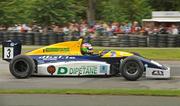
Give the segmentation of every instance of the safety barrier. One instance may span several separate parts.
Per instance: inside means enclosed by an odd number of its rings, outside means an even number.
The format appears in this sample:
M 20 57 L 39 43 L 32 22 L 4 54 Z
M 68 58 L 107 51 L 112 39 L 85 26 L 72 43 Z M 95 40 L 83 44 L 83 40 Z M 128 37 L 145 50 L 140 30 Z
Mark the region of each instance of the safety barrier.
M 53 44 L 58 42 L 62 42 L 64 41 L 64 37 L 59 34 L 50 33 L 46 34 L 40 33 L 27 33 L 11 32 L 0 32 L 0 42 L 7 40 L 17 39 L 21 41 L 23 45 L 46 45 Z
M 126 35 L 120 34 L 122 35 L 110 36 L 99 36 L 90 40 L 87 36 L 85 39 L 87 41 L 91 41 L 92 44 L 97 46 L 114 47 L 180 47 L 180 35 L 176 35 L 160 34 L 144 36 L 136 35 Z M 47 45 L 65 41 L 77 40 L 80 38 L 76 36 L 64 36 L 64 34 L 58 33 L 60 34 L 50 33 L 46 34 L 40 33 L 28 33 L 10 32 L 0 32 L 0 42 L 11 39 L 17 39 L 21 41 L 23 45 Z

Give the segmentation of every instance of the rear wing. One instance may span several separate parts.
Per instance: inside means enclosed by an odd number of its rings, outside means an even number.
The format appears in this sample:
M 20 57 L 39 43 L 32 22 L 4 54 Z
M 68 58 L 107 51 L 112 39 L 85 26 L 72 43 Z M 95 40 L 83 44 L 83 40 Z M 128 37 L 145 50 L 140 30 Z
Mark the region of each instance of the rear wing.
M 20 41 L 18 40 L 8 40 L 3 42 L 2 43 L 2 59 L 7 61 L 11 61 L 15 56 L 21 54 L 21 47 L 22 45 Z

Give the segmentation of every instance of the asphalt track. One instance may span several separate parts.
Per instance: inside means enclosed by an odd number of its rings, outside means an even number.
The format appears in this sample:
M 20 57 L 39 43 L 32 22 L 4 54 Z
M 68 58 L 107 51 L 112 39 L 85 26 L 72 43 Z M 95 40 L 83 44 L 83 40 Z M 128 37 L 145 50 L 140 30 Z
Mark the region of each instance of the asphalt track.
M 49 95 L 45 94 L 39 95 L 40 94 L 32 95 L 21 95 L 15 94 L 13 95 L 8 94 L 4 95 L 0 95 L 0 106 L 179 106 L 180 102 L 180 97 L 161 97 L 143 96 L 115 96 L 109 95 L 105 96 L 97 95 Z
M 137 88 L 150 89 L 180 89 L 180 61 L 160 61 L 160 63 L 166 64 L 171 67 L 171 72 L 172 78 L 169 80 L 161 80 L 147 79 L 143 77 L 137 81 L 127 81 L 123 79 L 125 78 L 120 77 L 98 78 L 92 77 L 94 78 L 76 77 L 32 77 L 28 79 L 17 79 L 12 76 L 9 71 L 7 62 L 0 60 L 0 89 L 27 89 L 36 88 L 34 89 L 42 88 L 49 89 L 74 88 L 88 89 L 91 88 L 95 89 L 120 88 L 128 88 L 133 89 Z M 164 97 L 142 96 L 126 96 L 100 95 L 66 95 L 44 94 L 20 94 L 22 95 L 16 94 L 0 94 L 0 106 L 180 106 L 180 97 Z
M 4 61 L 0 60 L 0 89 L 19 89 L 44 88 L 46 89 L 53 88 L 57 89 L 62 88 L 80 88 L 87 89 L 92 88 L 97 89 L 116 88 L 135 88 L 154 89 L 179 89 L 180 87 L 180 61 L 158 61 L 161 63 L 166 64 L 171 67 L 171 72 L 172 78 L 169 80 L 163 80 L 147 79 L 144 77 L 141 78 L 137 81 L 127 81 L 122 77 L 117 77 L 99 78 L 93 77 L 89 78 L 83 77 L 32 77 L 28 79 L 17 79 L 12 76 L 9 71 L 8 67 L 8 63 Z

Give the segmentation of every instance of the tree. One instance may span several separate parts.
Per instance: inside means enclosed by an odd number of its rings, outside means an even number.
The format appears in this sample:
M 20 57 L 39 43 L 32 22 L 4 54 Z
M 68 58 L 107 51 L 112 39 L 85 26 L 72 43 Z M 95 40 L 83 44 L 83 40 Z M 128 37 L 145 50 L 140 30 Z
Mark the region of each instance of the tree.
M 98 14 L 99 12 L 98 18 L 99 20 L 103 20 L 102 19 L 106 21 L 121 21 L 119 22 L 126 21 L 132 21 L 136 20 L 137 21 L 141 21 L 142 18 L 149 18 L 151 13 L 151 7 L 147 4 L 146 0 L 133 0 L 129 1 L 119 0 L 104 0 L 100 2 L 99 1 L 98 10 Z
M 0 24 L 12 25 L 15 24 L 31 23 L 35 22 L 41 25 L 47 26 L 53 23 L 60 24 L 66 24 L 64 23 L 70 22 L 74 20 L 80 20 L 85 12 L 84 13 L 85 9 L 84 5 L 81 4 L 84 2 L 80 2 L 84 0 L 81 0 L 79 3 L 78 0 L 0 0 Z
M 0 24 L 7 25 L 19 24 L 26 23 L 30 23 L 35 22 L 41 25 L 46 26 L 50 25 L 51 24 L 61 24 L 61 25 L 74 21 L 78 21 L 82 19 L 88 19 L 88 22 L 91 22 L 95 20 L 112 21 L 124 22 L 128 21 L 138 20 L 136 21 L 141 21 L 142 18 L 150 18 L 152 9 L 153 10 L 160 11 L 180 11 L 180 0 L 0 0 Z
M 87 19 L 89 23 L 93 23 L 95 20 L 95 13 L 96 7 L 95 3 L 96 5 L 96 0 L 88 0 L 87 14 Z
M 7 4 L 11 2 L 10 0 L 0 0 L 0 8 L 1 6 L 0 11 L 0 25 L 8 25 L 10 20 L 7 19 L 8 17 L 7 11 L 6 10 Z
M 51 24 L 64 24 L 70 22 L 74 20 L 78 17 L 77 14 L 81 12 L 83 10 L 81 6 L 77 5 L 77 1 L 76 3 L 75 0 L 36 0 L 36 2 L 34 4 L 32 11 L 32 17 L 36 22 L 37 23 L 41 24 L 45 26 L 47 26 Z
M 144 18 L 150 18 L 151 13 L 152 9 L 151 8 L 148 4 L 146 0 L 131 0 L 131 2 L 126 1 L 126 3 L 125 1 L 123 5 L 122 5 L 124 9 L 123 10 L 124 14 L 125 13 L 127 19 L 131 21 L 135 20 L 140 21 Z
M 180 0 L 148 0 L 149 5 L 151 5 L 154 10 L 159 11 L 180 11 Z
M 0 23 L 3 24 L 9 25 L 21 23 L 27 23 L 31 22 L 31 19 L 29 18 L 31 7 L 32 1 L 25 1 L 24 3 L 24 0 L 2 0 L 4 1 L 0 2 L 0 6 L 1 6 L 0 10 L 1 12 Z

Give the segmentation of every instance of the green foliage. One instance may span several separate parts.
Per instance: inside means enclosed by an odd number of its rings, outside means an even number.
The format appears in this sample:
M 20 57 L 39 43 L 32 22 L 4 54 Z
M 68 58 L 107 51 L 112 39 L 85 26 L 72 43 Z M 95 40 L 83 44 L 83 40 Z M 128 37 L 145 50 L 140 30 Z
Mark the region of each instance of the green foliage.
M 121 21 L 119 22 L 126 21 L 135 21 L 133 20 L 141 21 L 142 18 L 146 18 L 150 17 L 151 9 L 150 5 L 149 7 L 146 1 L 144 0 L 133 0 L 129 1 L 119 0 L 105 0 L 101 2 L 100 2 L 98 6 L 98 10 L 96 10 L 100 13 L 98 18 L 99 20 L 104 19 L 106 21 Z
M 32 20 L 29 17 L 31 8 L 32 4 L 31 6 L 32 1 L 30 1 L 26 0 L 24 3 L 24 0 L 6 0 L 1 2 L 0 3 L 1 9 L 0 11 L 2 11 L 2 15 L 0 17 L 0 23 L 3 24 L 10 25 L 8 24 L 12 25 L 10 24 L 26 23 L 30 22 Z
M 134 95 L 138 96 L 136 95 L 142 96 L 140 95 L 147 96 L 165 96 L 170 97 L 168 96 L 178 97 L 180 96 L 180 92 L 179 88 L 178 90 L 162 90 L 158 89 L 160 90 L 154 89 L 0 89 L 0 94 L 69 94 L 73 95 L 71 94 L 86 95 Z
M 82 2 L 77 2 L 77 0 L 7 0 L 3 0 L 1 1 L 0 2 L 0 8 L 1 6 L 0 13 L 0 24 L 5 24 L 9 25 L 14 24 L 29 23 L 33 23 L 35 22 L 40 24 L 41 25 L 48 25 L 54 23 L 59 24 L 63 24 L 73 20 L 78 20 L 82 17 L 77 15 L 81 14 L 84 10 L 85 12 L 85 8 L 79 4 Z
M 8 16 L 6 9 L 7 5 L 10 1 L 8 0 L 0 0 L 0 8 L 1 6 L 0 11 L 0 24 L 1 24 L 5 25 L 9 23 L 10 22 L 6 22 L 8 21 L 6 20 Z
M 45 25 L 45 26 L 48 25 L 55 23 L 56 24 L 64 24 L 68 22 L 70 22 L 78 18 L 77 14 L 82 12 L 81 11 L 83 10 L 82 7 L 77 5 L 75 1 L 76 0 L 42 0 L 37 0 L 33 7 L 32 12 L 32 17 L 37 23 Z
M 45 26 L 51 24 L 65 24 L 72 21 L 78 21 L 81 19 L 86 19 L 86 14 L 88 7 L 88 0 L 0 0 L 0 25 L 9 25 L 25 23 L 33 23 L 35 22 L 41 25 Z M 93 4 L 96 6 L 96 19 L 98 20 L 109 21 L 127 22 L 136 20 L 137 21 L 141 21 L 142 18 L 148 18 L 151 16 L 151 12 L 152 10 L 161 11 L 180 11 L 180 0 L 94 0 L 97 2 Z
M 154 10 L 159 11 L 180 11 L 180 0 L 148 0 L 148 2 L 152 7 Z

